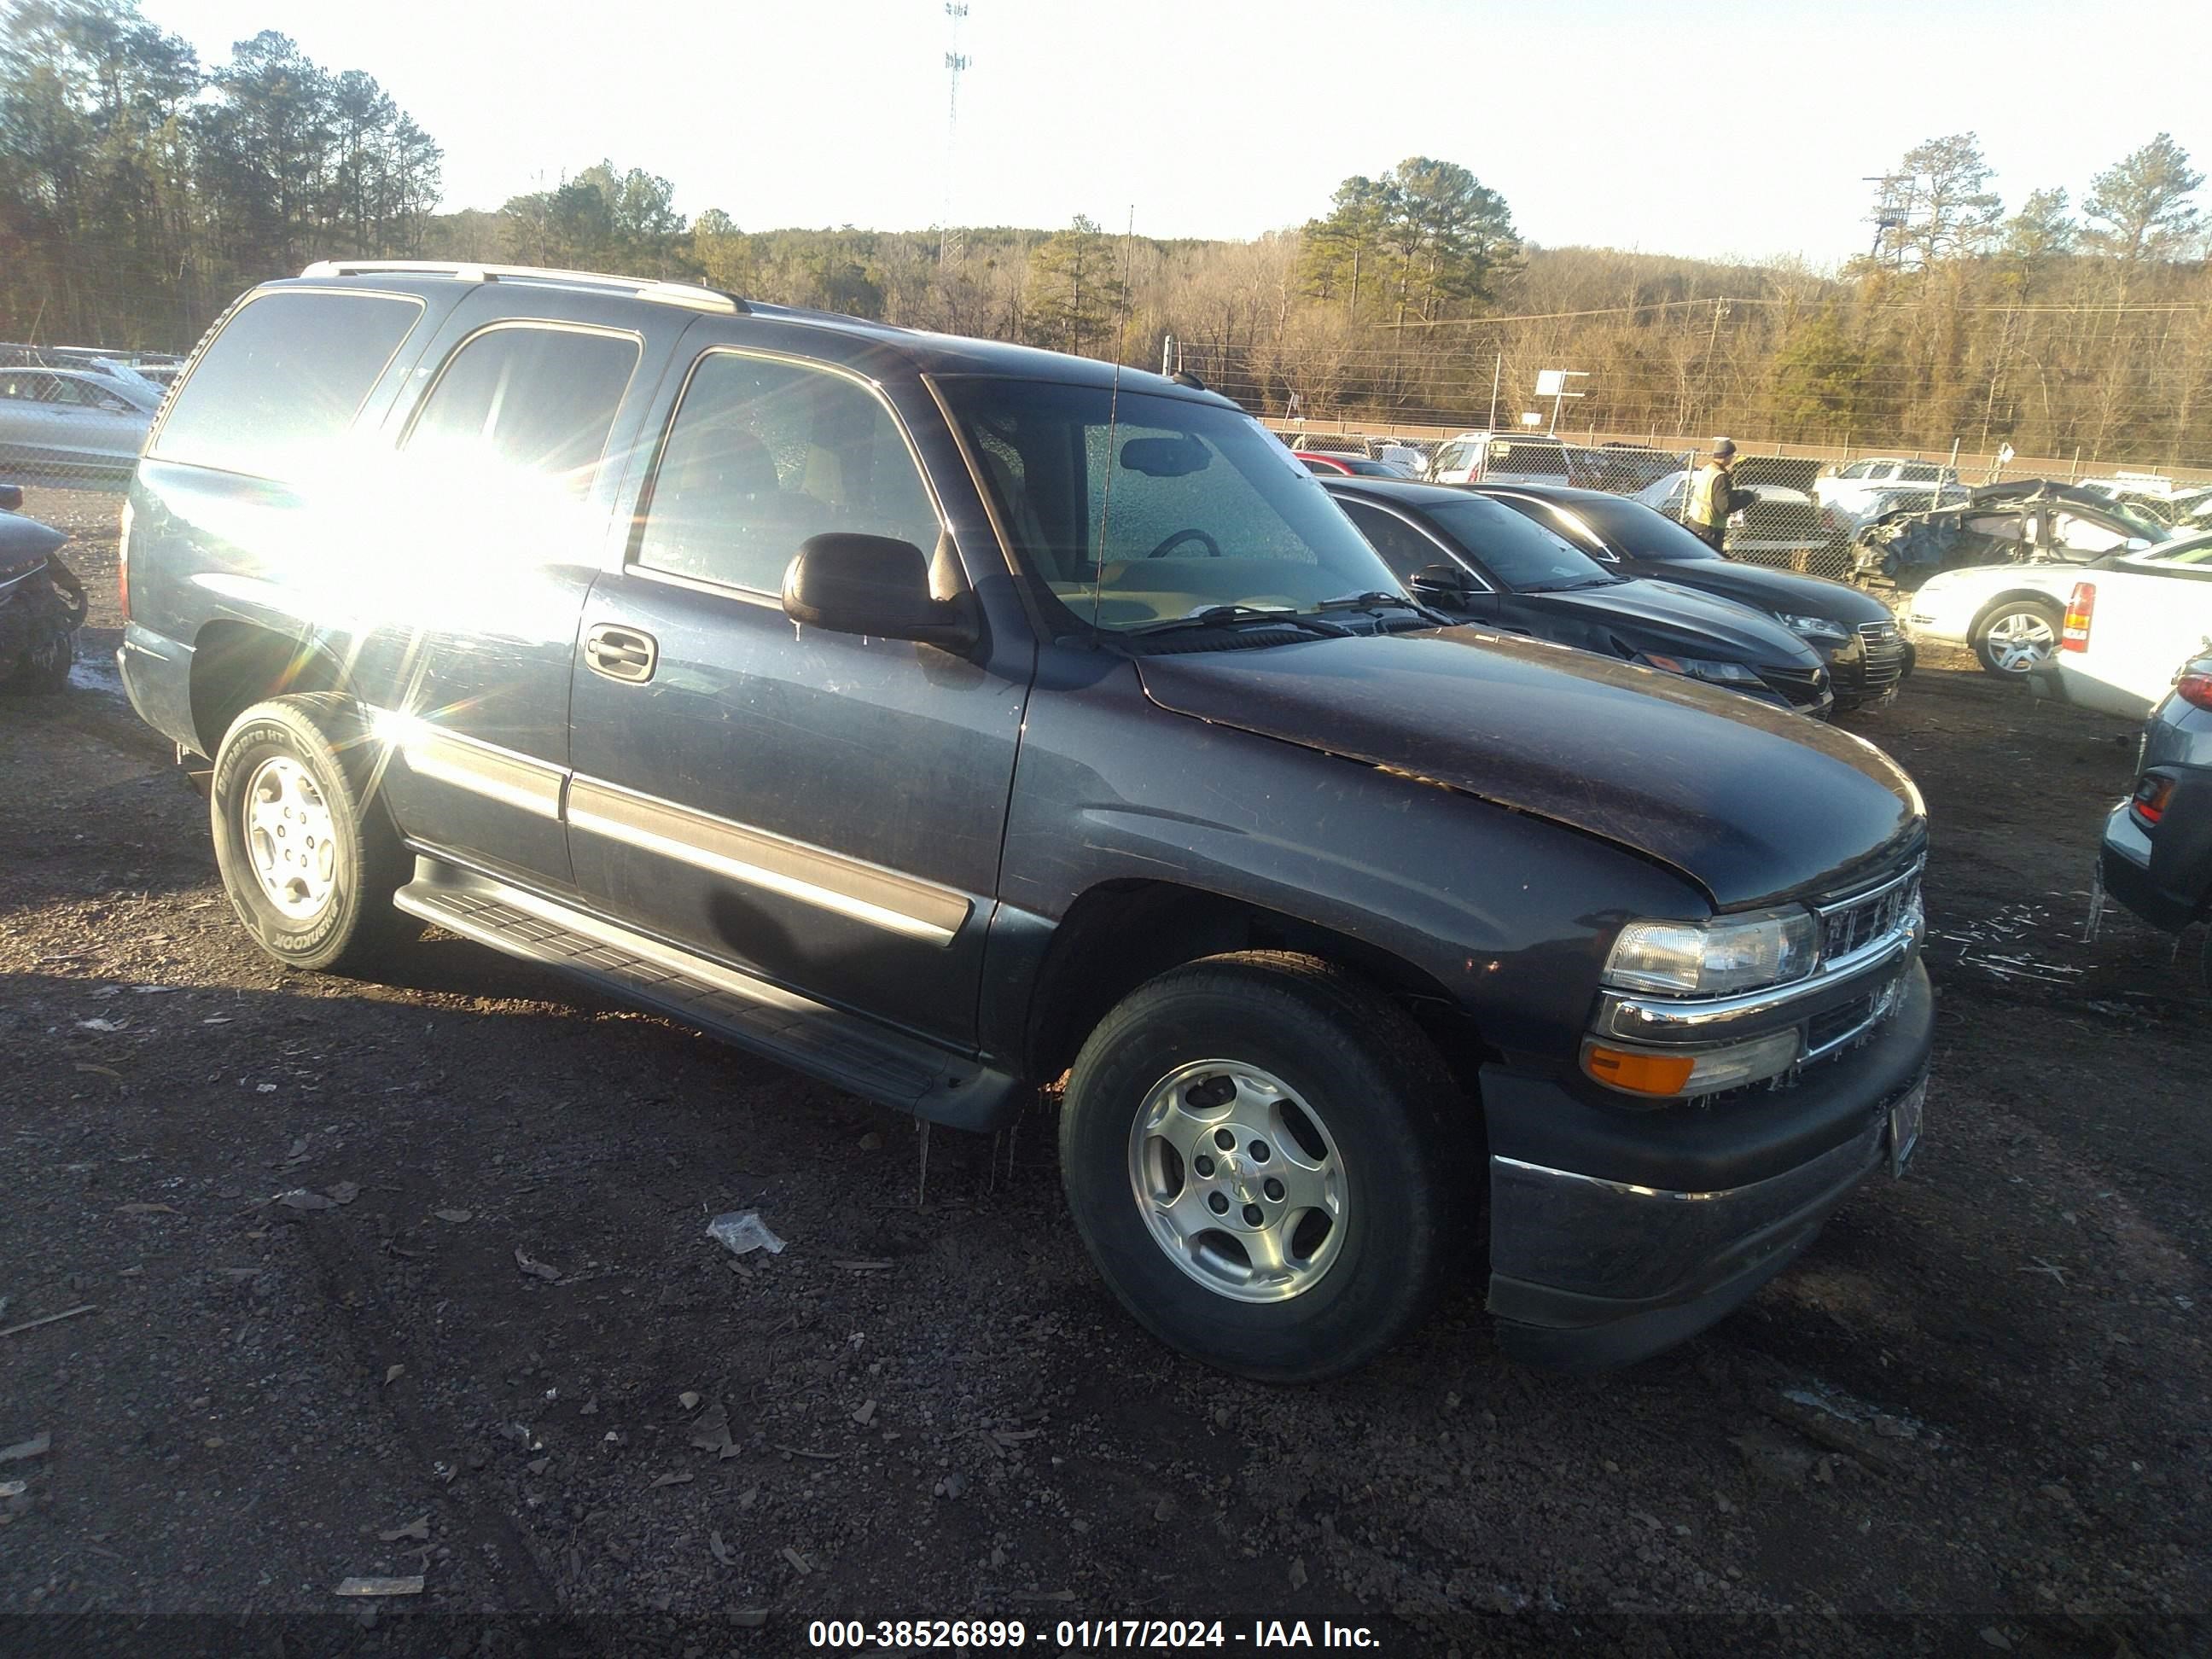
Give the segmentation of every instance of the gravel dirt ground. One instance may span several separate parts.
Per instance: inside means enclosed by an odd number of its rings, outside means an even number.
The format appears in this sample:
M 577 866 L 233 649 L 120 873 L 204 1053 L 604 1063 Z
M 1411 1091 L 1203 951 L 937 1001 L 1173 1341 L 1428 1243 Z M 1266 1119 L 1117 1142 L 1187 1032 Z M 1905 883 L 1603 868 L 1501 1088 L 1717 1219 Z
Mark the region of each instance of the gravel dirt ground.
M 1223 1619 L 1228 1650 L 1258 1647 L 1255 1620 L 1364 1627 L 1385 1651 L 1945 1651 L 2160 1655 L 2207 1650 L 2207 1169 L 2212 1006 L 2169 939 L 2117 915 L 2085 943 L 2089 870 L 2103 810 L 2131 781 L 2133 733 L 2114 722 L 2031 702 L 1950 656 L 1927 661 L 1894 706 L 1843 722 L 1916 773 L 1935 826 L 1929 884 L 1942 1037 L 1923 1145 L 1905 1180 L 1870 1182 L 1794 1267 L 1711 1334 L 1624 1374 L 1562 1379 L 1500 1358 L 1472 1287 L 1399 1352 L 1348 1380 L 1290 1391 L 1220 1377 L 1166 1352 L 1122 1316 L 1091 1272 L 1064 1214 L 1044 1109 L 994 1141 L 936 1133 L 458 939 L 433 935 L 391 983 L 288 974 L 252 950 L 216 884 L 202 803 L 115 691 L 114 498 L 42 491 L 29 509 L 69 528 L 95 608 L 70 693 L 0 707 L 0 1646 L 27 1651 L 268 1651 L 471 1650 L 521 1636 L 697 1656 L 804 1651 L 813 1620 L 1021 1619 L 1045 1641 L 1063 1619 Z M 704 1235 L 710 1217 L 756 1208 L 789 1248 L 735 1260 Z M 333 1595 L 348 1577 L 422 1575 L 421 1595 L 363 1603 Z

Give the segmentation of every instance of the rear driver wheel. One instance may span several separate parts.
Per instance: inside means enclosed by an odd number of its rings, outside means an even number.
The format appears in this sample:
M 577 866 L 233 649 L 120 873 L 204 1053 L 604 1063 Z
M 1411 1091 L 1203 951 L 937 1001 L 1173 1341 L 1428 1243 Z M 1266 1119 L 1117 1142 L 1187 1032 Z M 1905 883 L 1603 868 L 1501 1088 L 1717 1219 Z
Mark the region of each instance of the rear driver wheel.
M 307 694 L 276 698 L 250 707 L 234 722 L 218 750 L 210 789 L 211 828 L 220 873 L 238 917 L 265 952 L 289 967 L 354 974 L 372 968 L 392 946 L 419 933 L 420 925 L 392 907 L 392 897 L 410 872 L 411 860 L 374 790 L 367 744 L 351 702 L 333 694 Z
M 1453 1261 L 1461 1208 L 1479 1188 L 1452 1164 L 1467 1106 L 1431 1045 L 1400 1008 L 1340 970 L 1311 958 L 1269 951 L 1212 957 L 1169 972 L 1134 990 L 1093 1031 L 1073 1066 L 1060 1130 L 1063 1180 L 1077 1227 L 1111 1290 L 1138 1320 L 1173 1347 L 1223 1370 L 1274 1382 L 1310 1382 L 1360 1366 L 1406 1334 L 1431 1304 Z
M 2012 600 L 1993 608 L 1983 619 L 1973 641 L 1973 648 L 1986 671 L 2008 678 L 2021 678 L 2031 672 L 2057 649 L 2063 629 L 2063 611 L 2048 600 Z

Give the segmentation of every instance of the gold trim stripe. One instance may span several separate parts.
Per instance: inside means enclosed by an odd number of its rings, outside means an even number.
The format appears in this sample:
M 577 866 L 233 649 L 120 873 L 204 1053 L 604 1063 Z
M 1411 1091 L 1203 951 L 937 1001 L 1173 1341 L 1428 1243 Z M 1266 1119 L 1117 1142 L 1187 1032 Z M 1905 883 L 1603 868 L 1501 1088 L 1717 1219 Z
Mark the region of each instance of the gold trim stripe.
M 639 848 L 716 874 L 913 938 L 948 945 L 968 918 L 971 904 L 963 894 L 769 834 L 579 775 L 570 782 L 566 817 L 571 827 Z

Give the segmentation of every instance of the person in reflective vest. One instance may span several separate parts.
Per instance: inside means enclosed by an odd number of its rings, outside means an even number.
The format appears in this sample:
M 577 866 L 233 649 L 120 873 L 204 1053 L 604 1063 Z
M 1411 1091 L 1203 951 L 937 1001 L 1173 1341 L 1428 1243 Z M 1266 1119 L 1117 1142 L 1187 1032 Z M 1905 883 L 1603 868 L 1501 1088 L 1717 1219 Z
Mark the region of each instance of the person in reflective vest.
M 1727 522 L 1730 514 L 1756 500 L 1755 492 L 1735 486 L 1731 471 L 1736 449 L 1731 439 L 1724 436 L 1715 440 L 1708 463 L 1692 474 L 1684 514 L 1685 526 L 1718 552 L 1723 550 Z

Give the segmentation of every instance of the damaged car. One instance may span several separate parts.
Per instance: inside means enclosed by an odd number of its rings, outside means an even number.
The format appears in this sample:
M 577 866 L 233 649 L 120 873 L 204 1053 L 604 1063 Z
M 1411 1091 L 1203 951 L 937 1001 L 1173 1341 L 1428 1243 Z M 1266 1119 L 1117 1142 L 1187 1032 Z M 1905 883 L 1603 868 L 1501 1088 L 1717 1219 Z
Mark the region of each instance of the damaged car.
M 87 605 L 82 585 L 57 555 L 67 535 L 21 513 L 23 495 L 18 486 L 0 484 L 0 690 L 54 692 L 66 685 L 73 662 L 76 635 L 86 615 Z
M 2143 550 L 2171 538 L 2170 527 L 2094 490 L 2045 479 L 2021 479 L 1981 487 L 1963 501 L 1923 509 L 1892 511 L 1859 531 L 1853 542 L 1852 574 L 1855 580 L 1883 582 L 1911 592 L 1940 572 L 1981 565 L 2083 562 L 2108 553 Z

